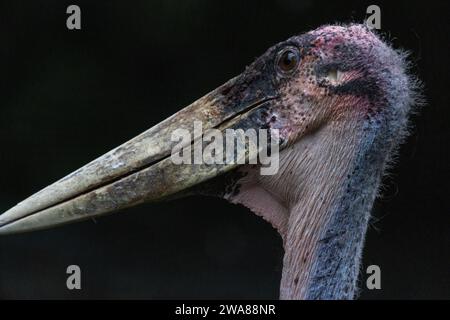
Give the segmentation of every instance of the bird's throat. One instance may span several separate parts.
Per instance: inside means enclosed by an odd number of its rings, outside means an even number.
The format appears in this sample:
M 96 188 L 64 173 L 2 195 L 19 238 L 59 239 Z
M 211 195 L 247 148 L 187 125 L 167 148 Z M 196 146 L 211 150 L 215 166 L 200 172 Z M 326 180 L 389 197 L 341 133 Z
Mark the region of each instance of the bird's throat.
M 280 293 L 280 299 L 353 299 L 357 290 L 356 284 L 359 271 L 361 254 L 370 213 L 381 177 L 386 155 L 375 151 L 377 132 L 369 128 L 347 126 L 341 127 L 331 126 L 325 129 L 333 132 L 319 132 L 317 138 L 330 140 L 332 136 L 334 141 L 322 141 L 309 149 L 313 160 L 308 167 L 309 173 L 302 176 L 307 180 L 302 180 L 298 200 L 290 210 L 287 232 L 284 241 L 285 253 Z
M 260 176 L 251 172 L 240 181 L 240 193 L 227 199 L 244 205 L 271 223 L 279 232 L 283 240 L 285 252 L 280 292 L 280 299 L 351 299 L 355 296 L 361 253 L 368 221 L 381 177 L 387 153 L 382 151 L 376 128 L 368 127 L 362 122 L 336 122 L 323 127 L 303 138 L 293 146 L 283 150 L 280 154 L 280 168 L 276 176 Z

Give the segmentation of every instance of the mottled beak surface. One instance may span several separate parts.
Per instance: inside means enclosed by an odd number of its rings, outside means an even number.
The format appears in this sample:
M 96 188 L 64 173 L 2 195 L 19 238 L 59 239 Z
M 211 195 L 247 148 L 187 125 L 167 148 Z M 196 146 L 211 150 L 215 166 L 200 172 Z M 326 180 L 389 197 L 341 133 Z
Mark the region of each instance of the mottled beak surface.
M 234 168 L 237 164 L 174 164 L 171 158 L 172 148 L 180 142 L 172 140 L 172 133 L 178 129 L 188 130 L 190 134 L 188 145 L 203 137 L 194 135 L 193 128 L 194 120 L 202 123 L 203 131 L 212 128 L 223 130 L 227 128 L 242 129 L 258 129 L 264 126 L 263 115 L 275 97 L 275 91 L 260 72 L 245 72 L 239 76 L 231 80 L 152 128 L 21 202 L 0 216 L 0 234 L 23 232 L 47 228 L 95 217 L 116 211 L 145 202 L 158 201 L 173 195 Z

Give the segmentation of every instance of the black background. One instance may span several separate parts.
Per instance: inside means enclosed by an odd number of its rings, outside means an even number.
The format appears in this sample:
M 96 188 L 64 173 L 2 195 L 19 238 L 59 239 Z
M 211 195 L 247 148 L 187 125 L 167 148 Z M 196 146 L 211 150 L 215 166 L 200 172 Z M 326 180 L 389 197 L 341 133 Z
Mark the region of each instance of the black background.
M 267 4 L 260 1 L 15 1 L 0 2 L 0 212 L 100 155 L 150 127 L 242 71 L 246 65 L 272 45 L 295 34 L 313 29 L 325 23 L 363 21 L 367 6 L 373 2 L 292 0 Z M 0 298 L 278 298 L 283 253 L 281 239 L 269 225 L 243 208 L 218 199 L 193 197 L 162 204 L 142 205 L 105 218 L 46 231 L 0 238 Z M 450 247 L 449 172 L 449 42 L 448 6 L 446 2 L 417 1 L 376 2 L 381 7 L 382 31 L 396 46 L 411 50 L 414 70 L 424 82 L 427 105 L 414 119 L 415 126 L 411 136 L 401 150 L 399 161 L 385 181 L 382 197 L 376 203 L 364 253 L 363 272 L 370 263 L 380 265 L 382 273 L 382 290 L 372 291 L 365 289 L 365 272 L 361 278 L 361 298 L 450 298 Z M 66 267 L 73 263 L 82 268 L 82 291 L 66 290 Z M 69 31 L 66 27 L 66 7 L 71 4 L 80 5 L 82 14 L 82 31 Z

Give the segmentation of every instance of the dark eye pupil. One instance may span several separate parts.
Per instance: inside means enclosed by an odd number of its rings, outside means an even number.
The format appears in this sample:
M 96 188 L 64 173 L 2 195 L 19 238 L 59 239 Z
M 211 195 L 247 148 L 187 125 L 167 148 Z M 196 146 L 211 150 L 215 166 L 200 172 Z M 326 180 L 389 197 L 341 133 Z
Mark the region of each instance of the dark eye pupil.
M 283 53 L 280 60 L 279 61 L 279 67 L 284 71 L 290 71 L 296 67 L 297 63 L 297 56 L 294 52 L 290 51 L 287 51 Z

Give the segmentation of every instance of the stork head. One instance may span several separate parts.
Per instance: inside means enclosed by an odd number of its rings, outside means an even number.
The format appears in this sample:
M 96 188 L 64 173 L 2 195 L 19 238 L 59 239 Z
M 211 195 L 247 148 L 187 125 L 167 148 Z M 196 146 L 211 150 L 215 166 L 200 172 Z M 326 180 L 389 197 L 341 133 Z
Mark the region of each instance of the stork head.
M 274 92 L 272 95 L 277 97 L 271 104 L 265 121 L 270 127 L 279 129 L 281 140 L 288 145 L 294 144 L 321 127 L 338 124 L 342 121 L 350 121 L 353 125 L 372 124 L 389 121 L 388 116 L 395 116 L 394 120 L 403 128 L 409 108 L 415 97 L 413 90 L 416 84 L 405 73 L 407 66 L 402 52 L 395 51 L 375 34 L 363 25 L 352 25 L 348 26 L 325 26 L 305 34 L 293 37 L 271 48 L 246 70 L 251 74 L 256 72 L 272 83 Z
M 0 234 L 36 230 L 102 215 L 147 201 L 156 201 L 191 192 L 197 192 L 220 195 L 234 202 L 244 204 L 269 221 L 279 230 L 287 248 L 298 246 L 300 240 L 305 248 L 285 257 L 285 264 L 306 260 L 318 248 L 317 243 L 330 229 L 337 228 L 331 221 L 345 199 L 353 205 L 360 200 L 371 205 L 382 172 L 389 155 L 404 134 L 409 110 L 415 99 L 414 90 L 416 84 L 406 73 L 407 66 L 403 54 L 394 50 L 363 25 L 343 26 L 326 26 L 289 39 L 274 46 L 246 68 L 244 72 L 164 121 L 20 203 L 0 216 Z M 235 163 L 213 164 L 175 164 L 171 158 L 172 149 L 181 143 L 184 147 L 193 144 L 202 137 L 194 132 L 193 121 L 201 122 L 203 129 L 277 129 L 280 149 L 280 167 L 276 174 L 269 176 L 259 176 L 258 165 L 239 165 Z M 294 265 L 284 279 L 287 287 L 292 283 L 307 283 L 309 276 L 299 277 Z M 173 142 L 173 132 L 180 129 L 188 133 L 187 139 Z M 374 186 L 363 190 L 357 188 L 359 183 L 372 181 Z M 296 296 L 306 295 L 297 291 Z M 375 191 L 367 195 L 370 188 Z M 311 264 L 308 270 L 315 270 Z
M 335 198 L 344 191 L 342 187 L 346 182 L 343 176 L 365 168 L 361 165 L 351 171 L 360 154 L 372 159 L 373 165 L 379 168 L 378 177 L 383 172 L 384 167 L 405 135 L 411 107 L 418 103 L 419 81 L 407 74 L 408 66 L 405 53 L 393 49 L 378 36 L 365 26 L 356 24 L 345 26 L 325 26 L 299 36 L 295 36 L 271 48 L 250 67 L 247 72 L 260 72 L 274 87 L 273 99 L 264 114 L 263 122 L 268 126 L 279 130 L 281 146 L 279 172 L 274 176 L 260 177 L 252 167 L 244 167 L 237 170 L 246 176 L 234 184 L 234 192 L 225 193 L 226 199 L 246 205 L 269 220 L 284 236 L 287 220 L 270 210 L 280 210 L 279 206 L 257 205 L 262 196 L 254 197 L 254 186 L 267 191 L 289 211 L 308 195 L 313 199 L 306 206 L 313 207 L 321 203 L 320 198 Z M 321 177 L 326 171 L 330 174 L 320 184 Z

